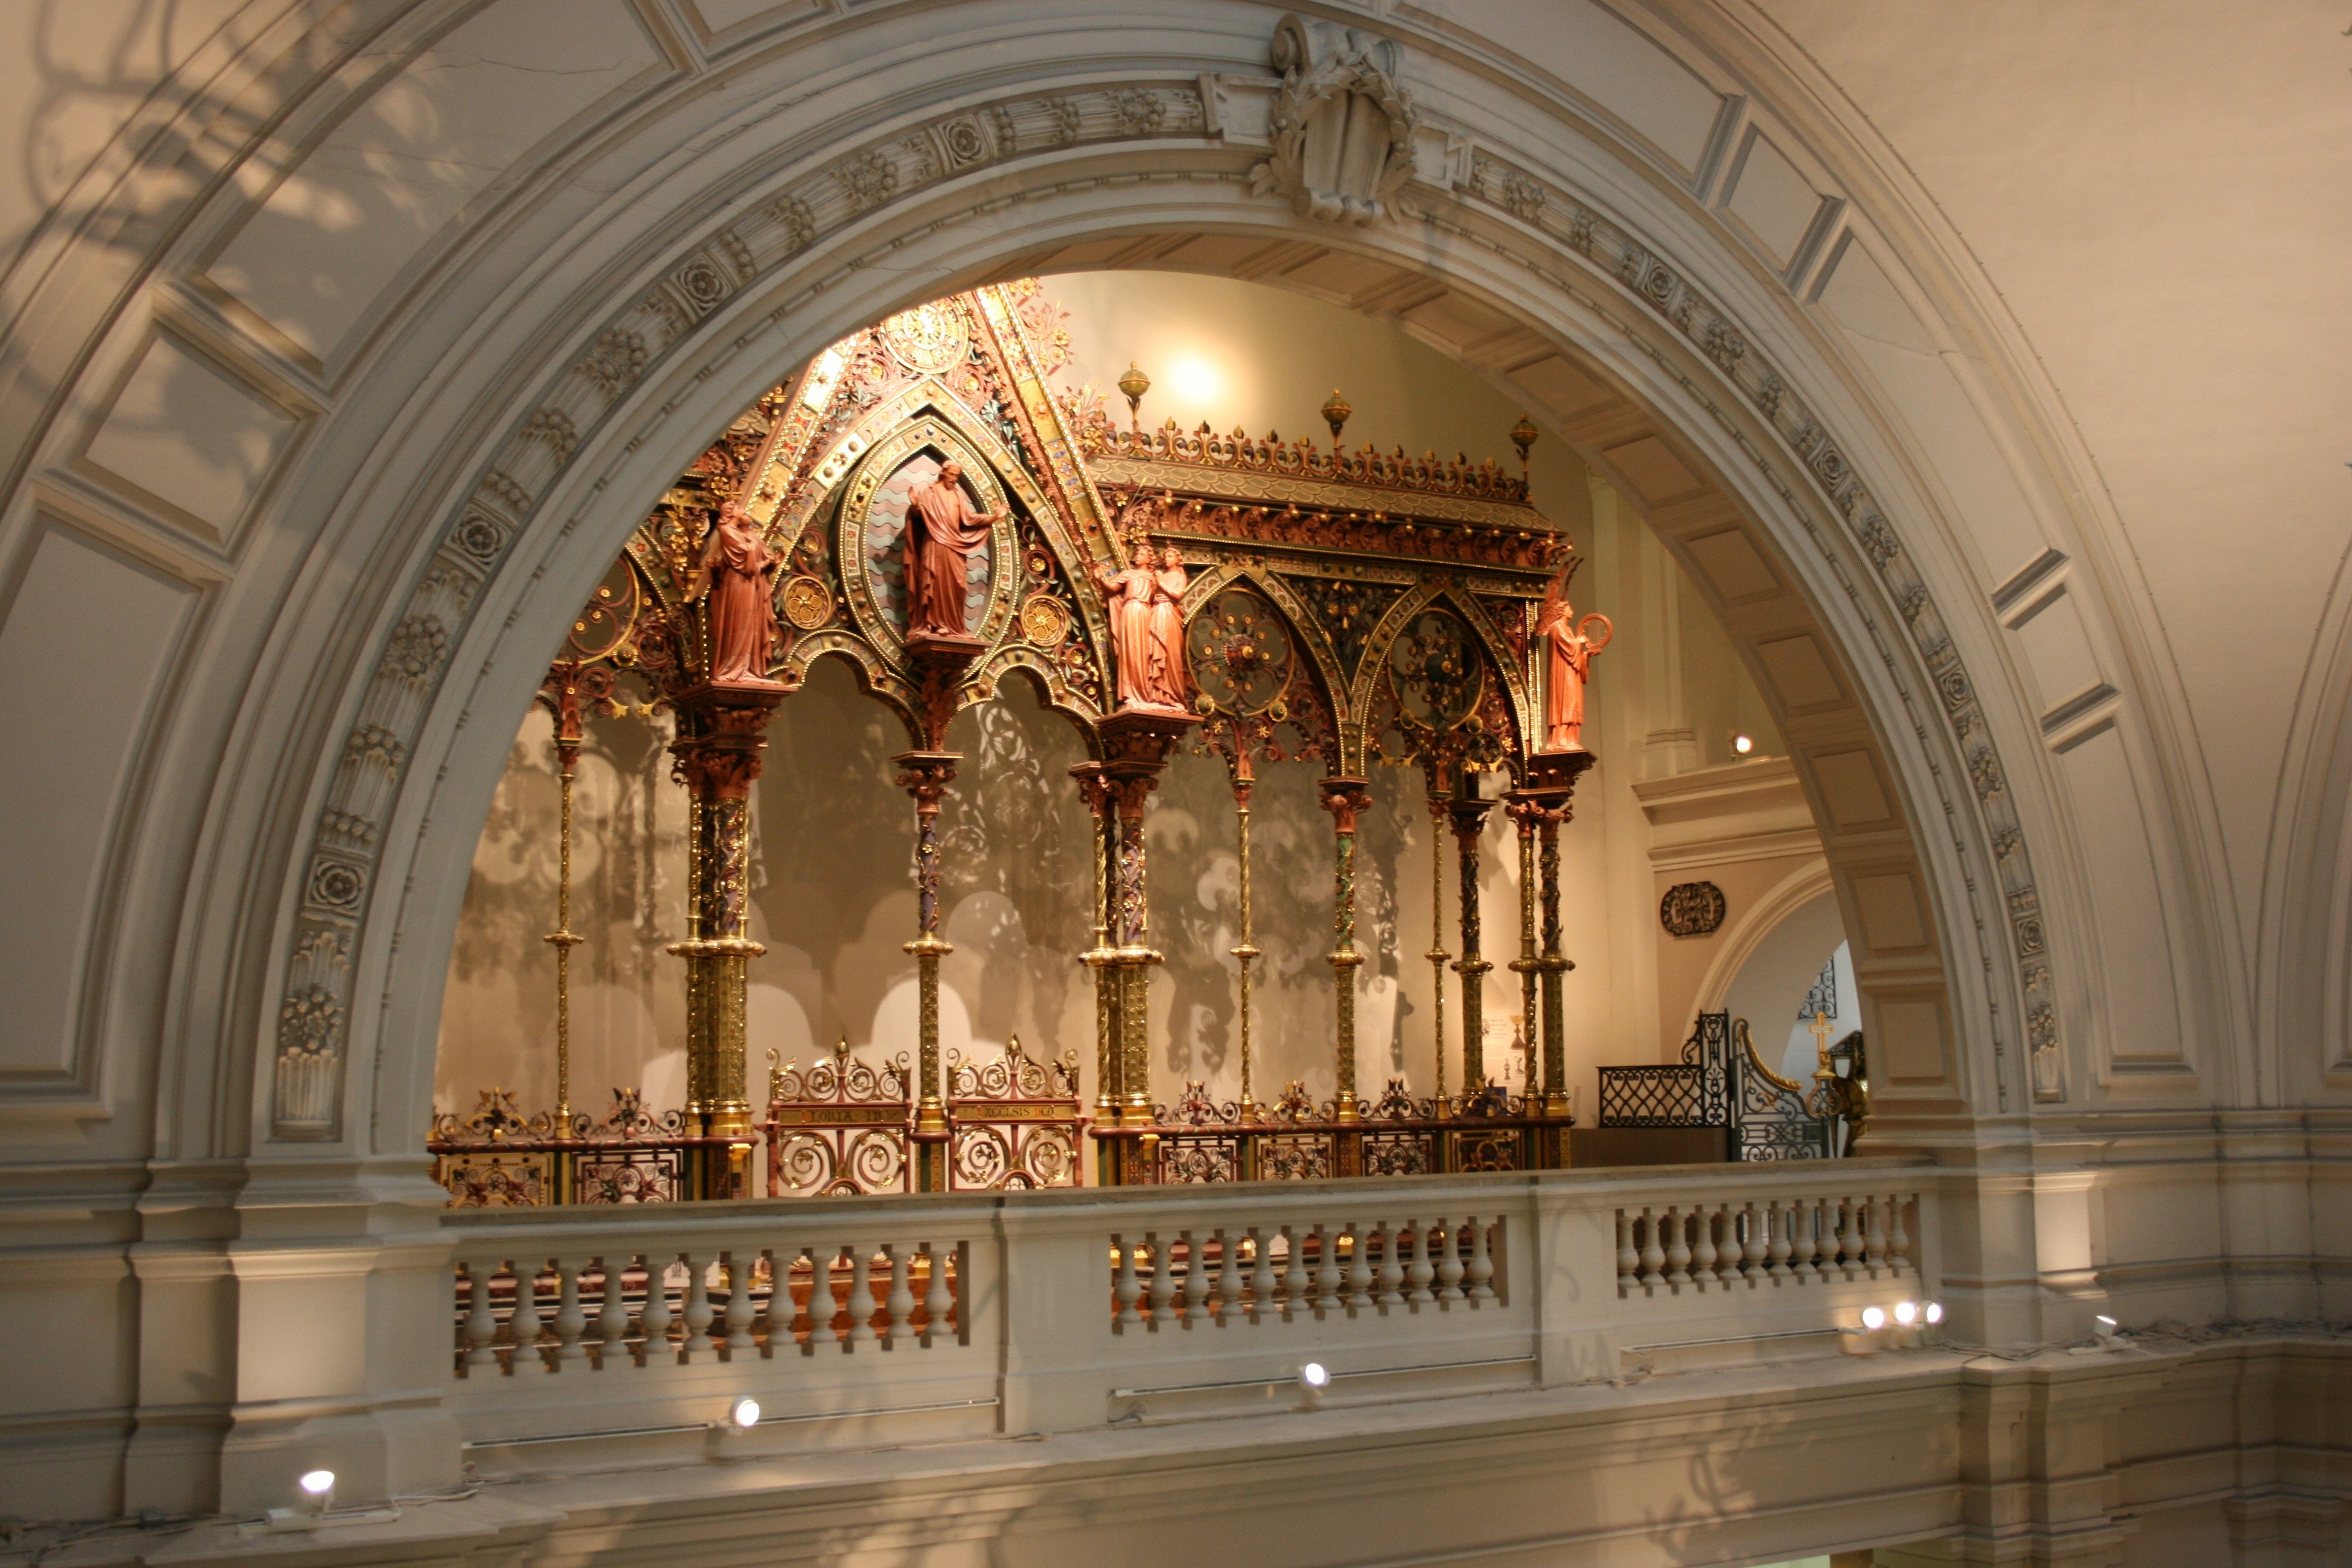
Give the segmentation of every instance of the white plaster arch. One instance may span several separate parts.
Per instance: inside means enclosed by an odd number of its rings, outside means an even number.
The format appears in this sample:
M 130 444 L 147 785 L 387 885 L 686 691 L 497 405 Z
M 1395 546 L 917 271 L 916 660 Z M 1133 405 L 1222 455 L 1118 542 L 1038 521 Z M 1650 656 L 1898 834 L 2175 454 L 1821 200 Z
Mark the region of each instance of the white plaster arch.
M 375 886 L 429 886 L 450 871 L 446 854 L 425 823 L 467 837 L 448 824 L 467 815 L 462 803 L 487 791 L 487 781 L 458 759 L 454 738 L 473 709 L 514 696 L 537 656 L 514 650 L 530 632 L 566 616 L 598 563 L 595 549 L 557 547 L 583 521 L 584 495 L 650 495 L 720 419 L 793 359 L 842 329 L 956 283 L 1013 269 L 1083 239 L 1209 230 L 1326 247 L 1337 237 L 1266 208 L 1241 188 L 1246 156 L 1202 143 L 1202 136 L 1135 136 L 1116 146 L 1079 146 L 1008 161 L 878 207 L 844 228 L 801 265 L 758 275 L 679 339 L 679 343 L 559 462 L 530 473 L 530 450 L 522 461 L 497 457 L 502 444 L 512 452 L 539 393 L 590 350 L 605 323 L 592 314 L 598 301 L 633 296 L 710 245 L 707 228 L 691 228 L 691 214 L 663 214 L 663 221 L 622 221 L 597 213 L 596 247 L 547 247 L 517 220 L 506 225 L 506 245 L 530 250 L 530 266 L 510 266 L 503 290 L 486 291 L 492 240 L 480 240 L 470 274 L 456 269 L 433 294 L 415 295 L 401 320 L 404 327 L 453 314 L 470 291 L 491 325 L 463 344 L 463 367 L 476 389 L 458 415 L 446 401 L 446 381 L 457 376 L 457 357 L 442 357 L 429 376 L 419 376 L 425 348 L 383 331 L 367 353 L 354 353 L 324 381 L 304 378 L 231 310 L 204 311 L 205 295 L 175 279 L 152 285 L 154 315 L 275 390 L 286 405 L 310 405 L 313 434 L 373 411 L 383 418 L 383 438 L 358 455 L 346 443 L 331 462 L 326 434 L 295 445 L 256 508 L 302 510 L 331 494 L 330 531 L 293 579 L 351 577 L 359 598 L 315 599 L 279 637 L 290 649 L 278 689 L 245 717 L 236 748 L 244 754 L 316 754 L 309 783 L 280 780 L 269 786 L 281 818 L 260 838 L 278 847 L 268 858 L 283 866 L 298 858 L 289 824 L 314 817 L 339 751 L 339 731 L 320 707 L 354 712 L 363 701 L 357 686 L 409 608 L 384 587 L 403 575 L 415 584 L 426 574 L 437 527 L 449 527 L 491 469 L 541 484 L 502 567 L 468 611 L 467 629 L 441 659 L 452 670 L 485 669 L 464 692 L 445 688 L 416 733 L 407 781 L 418 781 L 429 766 L 454 807 L 404 783 L 398 805 L 378 827 L 382 845 L 414 844 L 381 865 Z M 1793 450 L 1773 447 L 1772 413 L 1737 403 L 1691 337 L 1668 320 L 1648 320 L 1609 283 L 1605 268 L 1580 266 L 1547 230 L 1517 221 L 1469 184 L 1457 192 L 1415 193 L 1423 226 L 1357 237 L 1350 249 L 1383 251 L 1408 269 L 1440 279 L 1463 300 L 1504 308 L 1506 322 L 1539 320 L 1556 334 L 1550 340 L 1607 388 L 1636 388 L 1664 425 L 1658 440 L 1675 460 L 1696 464 L 1702 489 L 1709 479 L 1732 486 L 1739 505 L 1715 513 L 1690 500 L 1668 521 L 1715 541 L 1755 520 L 1773 535 L 1773 552 L 1816 609 L 1834 610 L 1832 641 L 1851 661 L 1848 674 L 1896 739 L 1906 724 L 1892 717 L 1910 704 L 1910 728 L 1921 732 L 1934 710 L 1916 667 L 1906 671 L 1906 647 L 1880 632 L 1890 590 L 1863 571 L 1839 516 Z M 700 212 L 753 207 L 772 191 L 874 142 L 854 127 L 768 171 L 761 188 L 752 188 L 750 131 L 693 150 L 707 163 L 724 147 L 737 163 L 731 180 L 708 169 L 666 169 L 666 184 L 708 194 Z M 1736 317 L 1744 340 L 1780 357 L 1787 400 L 1816 396 L 1825 407 L 1863 399 L 1843 384 L 1833 362 L 1806 363 L 1806 329 L 1785 319 L 1789 309 L 1758 300 L 1756 314 Z M 360 944 L 350 996 L 386 999 L 368 1023 L 352 1003 L 356 1049 L 383 1029 L 410 1031 L 430 1009 L 430 986 L 393 963 L 386 937 L 383 951 Z M 1597 195 L 1592 211 L 1645 236 L 1648 253 L 1705 285 L 1728 310 L 1758 294 L 1748 269 L 1724 259 L 1724 244 L 1669 208 L 1661 229 L 1696 228 L 1689 258 L 1638 226 L 1654 212 L 1606 214 Z M 221 994 L 221 1040 L 268 1038 L 281 1006 L 248 984 L 260 909 L 238 921 L 247 959 L 206 966 L 241 975 L 236 996 Z M 1883 781 L 1926 808 L 1916 818 L 1961 820 L 1952 791 L 1935 783 L 1959 773 L 1959 759 L 1948 742 L 1921 742 L 1902 757 L 1903 782 Z M 1935 928 L 1952 933 L 1985 924 L 1986 912 L 1948 889 L 1967 887 L 1972 835 L 1958 829 L 1937 848 Z M 2000 1012 L 2015 1018 L 2021 1006 L 1997 987 L 1982 996 L 1954 996 L 1956 1039 L 2000 1039 Z M 1613 405 L 1584 416 L 1575 431 L 1639 501 L 1643 486 L 1608 455 L 1638 443 L 1611 441 L 1640 425 L 1605 428 L 1623 416 Z M 1864 434 L 1836 433 L 1849 446 L 1849 464 L 1883 462 L 1889 478 L 1874 478 L 1887 510 L 1898 510 L 1901 447 L 1874 442 Z M 400 1110 L 373 1135 L 376 1151 L 394 1152 L 407 1144 L 407 1092 L 387 1083 L 380 1088 Z M 266 921 L 284 964 L 294 943 L 288 893 L 278 893 L 278 905 Z M 344 1134 L 374 1116 L 368 1098 L 346 1083 L 346 1102 L 336 1107 Z M 404 953 L 430 952 L 447 934 L 427 922 L 404 931 Z M 1090 79 L 1069 62 L 1047 58 L 1036 68 L 1050 86 Z M 1978 1083 L 1970 1092 L 1995 1110 L 2000 1089 Z M 1165 102 L 1173 100 L 1184 83 L 1151 78 Z M 213 1113 L 236 1122 L 236 1093 L 228 1093 Z M 147 341 L 107 345 L 117 360 L 126 360 Z M 394 499 L 380 489 L 399 471 L 408 493 Z M 192 244 L 197 263 L 216 247 L 216 234 Z M 1546 161 L 1512 141 L 1497 141 L 1535 165 Z M 1957 643 L 1977 630 L 1963 615 L 1951 629 Z M 1993 705 L 1987 713 L 1995 730 L 2017 727 Z M 620 504 L 601 520 L 607 530 L 629 510 Z M 1914 515 L 1937 515 L 1930 500 L 1917 498 Z M 996 234 L 974 238 L 971 229 L 994 219 Z M 254 1138 L 267 1138 L 259 1110 L 249 1121 Z M 625 240 L 635 240 L 635 267 L 624 262 Z M 335 679 L 344 683 L 340 700 L 323 696 Z M 734 68 L 740 81 L 758 70 L 754 61 Z M 517 309 L 523 299 L 561 301 Z M 1986 1062 L 1956 1072 L 1990 1073 Z M 1592 163 L 1596 149 L 1587 142 L 1580 155 Z M 1655 518 L 1675 505 L 1650 505 Z M 1990 864 L 1978 843 L 1975 863 Z M 535 446 L 555 457 L 543 437 Z M 287 704 L 295 690 L 311 695 Z M 2042 803 L 2042 815 L 2063 815 Z M 951 98 L 953 81 L 938 87 Z
M 914 300 L 1034 267 L 1198 266 L 1318 290 L 1412 330 L 1516 389 L 1652 521 L 1725 615 L 1767 689 L 1789 697 L 1790 639 L 1807 637 L 1836 700 L 1782 702 L 1851 932 L 1906 918 L 1920 938 L 1861 961 L 1878 1047 L 1890 1006 L 1923 1009 L 1951 1051 L 1915 1085 L 1881 1084 L 1882 1127 L 1912 1142 L 1980 1146 L 1941 1174 L 1954 1323 L 1984 1342 L 2071 1337 L 2082 1325 L 2036 1237 L 2088 1235 L 2085 1205 L 2138 1201 L 2064 1163 L 2108 1108 L 2293 1102 L 2249 1051 L 2207 1072 L 2240 1039 L 2246 967 L 2226 934 L 2218 834 L 2169 655 L 2094 463 L 1993 284 L 1885 142 L 1791 43 L 1730 0 L 1558 1 L 1559 37 L 1492 37 L 1432 6 L 1344 12 L 1394 37 L 1423 123 L 1397 221 L 1339 232 L 1250 194 L 1248 111 L 1280 7 L 1223 0 L 780 5 L 720 32 L 684 24 L 691 0 L 538 0 L 633 29 L 643 68 L 528 121 L 468 188 L 425 229 L 387 235 L 403 258 L 347 337 L 314 354 L 213 272 L 257 208 L 438 42 L 530 0 L 367 0 L 327 11 L 254 5 L 145 99 L 2 277 L 0 592 L 13 690 L 88 690 L 87 713 L 40 712 L 75 796 L 28 819 L 89 830 L 89 874 L 75 878 L 55 1058 L 0 1079 L 0 1117 L 37 1149 L 7 1177 L 46 1206 L 115 1302 L 105 1391 L 18 1429 L 129 1456 L 93 1517 L 129 1498 L 200 1511 L 282 1498 L 289 1434 L 331 1446 L 355 1497 L 431 1490 L 456 1479 L 456 1443 L 408 1329 L 446 1309 L 447 1245 L 418 1151 L 446 945 L 497 761 L 551 646 L 645 502 L 786 366 L 841 332 Z M 323 1139 L 273 1138 L 271 1065 L 285 1023 L 310 855 L 386 651 L 427 652 L 431 688 L 384 729 L 400 753 L 367 817 L 373 898 L 342 988 L 350 1058 Z M 1821 205 L 1786 257 L 1744 216 L 1732 173 L 1765 132 Z M 2042 929 L 2065 1069 L 2049 1147 L 2026 1151 L 2032 961 L 2014 938 Z M 2078 770 L 2097 754 L 2137 807 L 2147 899 L 2110 879 L 2115 799 Z M 460 616 L 428 584 L 478 503 L 498 539 Z M 2342 798 L 2334 677 L 2315 684 L 2303 799 Z M 326 1322 L 351 1335 L 346 1352 L 240 1363 L 237 1336 Z M 2281 924 L 2318 931 L 2344 886 L 2335 869 L 2282 891 Z M 57 564 L 161 594 L 50 596 Z M 206 389 L 198 405 L 133 396 L 167 362 Z M 65 635 L 94 623 L 123 665 L 107 686 Z M 2343 831 L 2317 805 L 2282 842 L 2286 863 Z M 2166 1268 L 2202 1277 L 2232 1244 L 2199 1236 Z M 2062 600 L 2081 624 L 2053 657 L 2037 614 Z M 228 430 L 267 438 L 242 468 L 205 444 Z M 2135 954 L 2109 939 L 2161 904 L 2154 944 Z M 630 349 L 608 330 L 674 310 L 684 318 Z M 727 284 L 714 304 L 678 293 L 698 259 Z M 2172 1012 L 2155 1050 L 2133 1040 L 2148 997 Z M 784 198 L 830 181 L 802 239 Z M 2071 696 L 2043 684 L 2072 658 L 2100 678 Z M 1702 103 L 1681 132 L 1654 119 L 1676 91 Z M 165 1405 L 194 1364 L 222 1393 Z M 526 108 L 564 73 L 502 84 Z M 1987 754 L 2009 822 L 1978 797 Z M 210 1325 L 170 1345 L 138 1323 Z M 444 612 L 441 642 L 400 626 Z M 957 162 L 961 120 L 986 155 Z

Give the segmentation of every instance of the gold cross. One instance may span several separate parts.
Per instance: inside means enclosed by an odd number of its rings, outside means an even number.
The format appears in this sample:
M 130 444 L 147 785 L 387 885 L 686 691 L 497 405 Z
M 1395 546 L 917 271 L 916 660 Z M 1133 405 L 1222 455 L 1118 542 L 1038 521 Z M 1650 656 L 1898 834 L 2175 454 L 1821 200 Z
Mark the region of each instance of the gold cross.
M 1817 1007 L 1813 1023 L 1808 1026 L 1816 1038 L 1818 1064 L 1814 1077 L 1818 1079 L 1835 1077 L 1834 1069 L 1831 1067 L 1828 1040 L 1832 1029 L 1825 1012 Z

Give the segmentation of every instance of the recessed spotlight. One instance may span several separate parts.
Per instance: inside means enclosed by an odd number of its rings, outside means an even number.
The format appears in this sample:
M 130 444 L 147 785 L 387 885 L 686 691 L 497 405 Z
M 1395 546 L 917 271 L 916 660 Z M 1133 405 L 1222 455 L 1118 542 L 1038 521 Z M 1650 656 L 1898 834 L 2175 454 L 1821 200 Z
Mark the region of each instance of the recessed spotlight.
M 1884 1328 L 1887 1321 L 1887 1314 L 1884 1309 L 1875 1305 L 1864 1308 L 1862 1314 L 1863 1326 L 1868 1331 L 1875 1331 Z
M 740 1431 L 755 1426 L 761 1419 L 761 1408 L 758 1401 L 747 1396 L 737 1398 L 730 1407 L 729 1417 L 730 1424 Z

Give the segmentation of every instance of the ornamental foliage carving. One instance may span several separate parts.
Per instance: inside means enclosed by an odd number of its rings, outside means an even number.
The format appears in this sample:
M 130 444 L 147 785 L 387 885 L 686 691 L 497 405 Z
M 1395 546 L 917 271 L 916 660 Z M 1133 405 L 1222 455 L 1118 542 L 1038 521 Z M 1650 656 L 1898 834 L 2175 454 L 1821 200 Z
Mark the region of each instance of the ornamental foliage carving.
M 1409 95 L 1398 81 L 1401 49 L 1395 41 L 1332 22 L 1286 16 L 1276 29 L 1271 60 L 1283 80 L 1270 116 L 1273 153 L 1251 171 L 1254 192 L 1284 197 L 1300 216 L 1369 226 L 1388 214 L 1390 202 L 1413 173 L 1412 141 L 1417 119 Z

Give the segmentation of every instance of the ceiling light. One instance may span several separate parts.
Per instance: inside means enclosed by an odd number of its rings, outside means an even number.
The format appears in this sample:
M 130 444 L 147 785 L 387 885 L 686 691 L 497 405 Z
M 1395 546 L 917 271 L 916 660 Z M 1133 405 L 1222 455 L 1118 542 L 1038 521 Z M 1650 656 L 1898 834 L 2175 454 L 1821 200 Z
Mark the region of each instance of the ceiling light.
M 1188 357 L 1177 360 L 1168 368 L 1168 384 L 1177 398 L 1187 403 L 1197 405 L 1212 402 L 1218 396 L 1222 387 L 1222 379 L 1214 366 L 1199 358 Z

